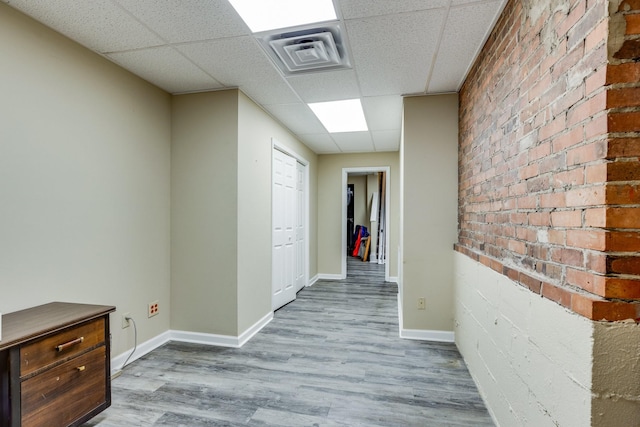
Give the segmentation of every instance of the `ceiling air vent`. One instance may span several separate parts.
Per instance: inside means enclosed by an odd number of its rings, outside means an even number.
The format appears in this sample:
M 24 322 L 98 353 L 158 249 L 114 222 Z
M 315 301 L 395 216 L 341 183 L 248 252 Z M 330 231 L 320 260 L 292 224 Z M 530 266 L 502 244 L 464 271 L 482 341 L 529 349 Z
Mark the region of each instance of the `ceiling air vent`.
M 332 70 L 350 68 L 350 62 L 345 47 L 345 43 L 338 24 L 332 24 L 319 27 L 290 30 L 284 33 L 273 33 L 273 32 L 258 34 L 256 36 L 267 53 L 279 67 L 285 75 L 293 75 L 311 72 L 328 71 Z

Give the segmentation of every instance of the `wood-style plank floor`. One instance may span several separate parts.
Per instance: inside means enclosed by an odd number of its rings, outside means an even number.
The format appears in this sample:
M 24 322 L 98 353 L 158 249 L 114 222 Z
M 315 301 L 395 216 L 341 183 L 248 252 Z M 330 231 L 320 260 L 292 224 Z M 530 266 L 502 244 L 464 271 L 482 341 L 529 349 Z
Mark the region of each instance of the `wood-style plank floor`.
M 384 282 L 384 267 L 350 258 L 348 279 L 341 281 L 321 281 L 301 291 L 295 301 L 277 311 L 272 322 L 240 349 L 236 349 L 172 342 L 161 347 L 126 367 L 122 375 L 112 382 L 112 406 L 84 426 L 118 426 L 294 426 L 494 426 L 455 345 L 407 340 L 398 338 L 397 285 Z

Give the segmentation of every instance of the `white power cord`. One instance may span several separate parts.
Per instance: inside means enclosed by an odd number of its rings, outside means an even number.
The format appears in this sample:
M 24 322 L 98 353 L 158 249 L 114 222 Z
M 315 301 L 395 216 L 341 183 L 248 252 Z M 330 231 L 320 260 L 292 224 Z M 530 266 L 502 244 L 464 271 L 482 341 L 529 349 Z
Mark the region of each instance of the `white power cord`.
M 125 320 L 130 321 L 133 323 L 134 329 L 134 348 L 126 359 L 122 366 L 119 371 L 121 371 L 124 369 L 132 355 L 134 354 L 137 348 L 137 327 L 135 322 L 133 318 L 129 316 L 125 316 Z

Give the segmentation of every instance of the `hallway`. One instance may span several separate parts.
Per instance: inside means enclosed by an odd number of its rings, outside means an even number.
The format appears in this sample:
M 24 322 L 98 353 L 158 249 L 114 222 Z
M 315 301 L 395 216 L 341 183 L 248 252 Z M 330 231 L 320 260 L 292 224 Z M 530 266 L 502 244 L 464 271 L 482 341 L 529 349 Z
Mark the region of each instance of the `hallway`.
M 398 338 L 397 301 L 397 285 L 384 282 L 384 266 L 350 259 L 348 279 L 341 281 L 321 281 L 301 291 L 296 300 L 276 312 L 272 322 L 240 349 L 225 348 L 173 342 L 158 349 L 127 367 L 122 376 L 113 381 L 113 406 L 85 425 L 93 426 L 355 426 L 493 426 L 492 422 L 455 345 L 405 340 Z

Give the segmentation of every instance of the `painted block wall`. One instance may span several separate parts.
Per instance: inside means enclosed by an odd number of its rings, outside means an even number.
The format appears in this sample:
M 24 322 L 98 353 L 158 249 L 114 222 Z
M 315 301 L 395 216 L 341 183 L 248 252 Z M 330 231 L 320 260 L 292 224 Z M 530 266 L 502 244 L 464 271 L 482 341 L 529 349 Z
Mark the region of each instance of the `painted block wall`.
M 507 277 L 459 253 L 455 253 L 455 328 L 456 342 L 497 425 L 502 426 L 545 426 L 582 427 L 591 425 L 591 402 L 592 362 L 594 323 L 516 284 Z

